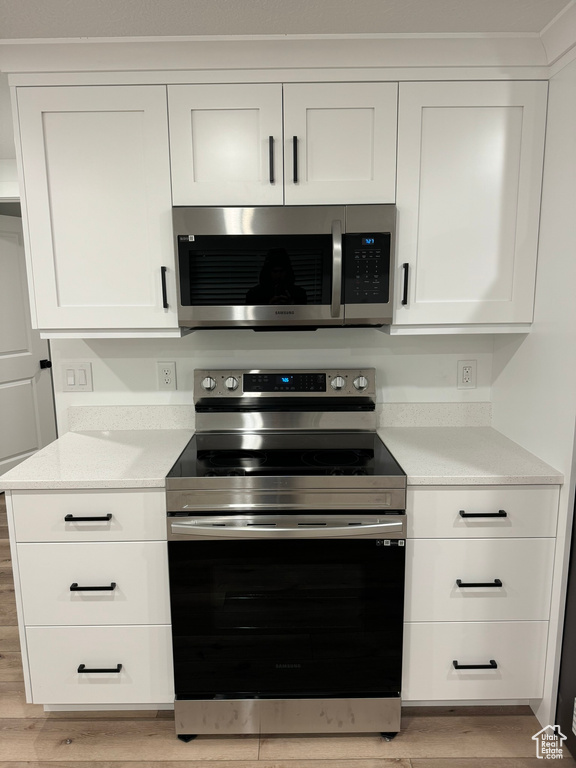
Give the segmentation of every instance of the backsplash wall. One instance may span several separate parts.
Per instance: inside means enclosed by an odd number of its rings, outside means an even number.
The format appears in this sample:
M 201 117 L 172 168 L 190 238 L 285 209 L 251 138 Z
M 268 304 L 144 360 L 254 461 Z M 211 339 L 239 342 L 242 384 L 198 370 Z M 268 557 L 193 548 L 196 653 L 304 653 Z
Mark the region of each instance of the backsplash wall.
M 381 403 L 485 402 L 491 400 L 493 337 L 489 335 L 431 336 L 390 336 L 383 332 L 370 329 L 327 329 L 311 332 L 199 331 L 180 339 L 55 340 L 51 342 L 56 407 L 59 435 L 68 430 L 67 407 L 79 405 L 130 405 L 191 404 L 194 369 L 245 368 L 376 368 L 377 400 Z M 63 371 L 70 362 L 91 362 L 94 392 L 62 392 Z M 177 391 L 158 391 L 156 361 L 176 362 Z M 473 389 L 457 389 L 457 364 L 459 360 L 477 360 L 477 387 Z

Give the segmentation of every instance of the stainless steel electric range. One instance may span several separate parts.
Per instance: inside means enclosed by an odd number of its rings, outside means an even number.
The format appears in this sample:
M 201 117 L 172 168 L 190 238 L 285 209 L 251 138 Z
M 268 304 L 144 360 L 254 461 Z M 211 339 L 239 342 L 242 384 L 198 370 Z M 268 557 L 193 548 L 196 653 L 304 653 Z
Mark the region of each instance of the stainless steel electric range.
M 230 370 L 196 371 L 194 387 L 197 431 L 167 477 L 168 541 L 174 663 L 176 733 L 185 741 L 200 733 L 293 733 L 380 732 L 389 739 L 400 729 L 403 612 L 406 522 L 405 511 L 406 475 L 376 433 L 375 370 Z

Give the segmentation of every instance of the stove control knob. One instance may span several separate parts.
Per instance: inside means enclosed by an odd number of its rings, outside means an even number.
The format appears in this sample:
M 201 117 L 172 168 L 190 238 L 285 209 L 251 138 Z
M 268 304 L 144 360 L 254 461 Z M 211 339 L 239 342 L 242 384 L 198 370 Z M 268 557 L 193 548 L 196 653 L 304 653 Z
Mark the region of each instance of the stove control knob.
M 338 391 L 343 389 L 346 385 L 345 379 L 344 378 L 340 376 L 336 376 L 331 382 L 331 386 L 334 390 Z
M 239 382 L 238 381 L 235 377 L 231 376 L 232 377 L 228 377 L 225 381 L 225 386 L 229 391 L 233 391 L 237 389 L 238 387 Z
M 210 392 L 214 390 L 216 386 L 216 381 L 211 377 L 207 376 L 202 380 L 201 385 L 203 389 Z
M 368 385 L 368 379 L 364 376 L 358 376 L 353 382 L 354 387 L 358 390 L 362 391 L 366 389 Z

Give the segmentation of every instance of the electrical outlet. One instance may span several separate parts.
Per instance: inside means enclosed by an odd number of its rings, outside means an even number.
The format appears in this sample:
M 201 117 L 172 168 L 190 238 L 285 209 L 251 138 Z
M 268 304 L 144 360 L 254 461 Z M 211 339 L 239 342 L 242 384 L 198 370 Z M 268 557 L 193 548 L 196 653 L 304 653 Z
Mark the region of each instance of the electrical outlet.
M 477 372 L 477 360 L 468 360 L 466 361 L 458 361 L 457 368 L 457 389 L 471 389 L 476 388 Z
M 158 362 L 157 363 L 157 370 L 158 390 L 177 390 L 176 373 L 176 366 L 175 362 Z

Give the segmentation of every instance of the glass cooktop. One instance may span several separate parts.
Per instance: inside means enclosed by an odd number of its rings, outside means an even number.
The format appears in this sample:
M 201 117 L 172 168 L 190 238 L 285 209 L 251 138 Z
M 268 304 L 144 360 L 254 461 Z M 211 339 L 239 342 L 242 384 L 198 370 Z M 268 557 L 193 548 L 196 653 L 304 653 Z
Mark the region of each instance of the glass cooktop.
M 193 437 L 168 474 L 167 478 L 185 478 L 247 476 L 255 477 L 348 475 L 385 476 L 403 476 L 404 472 L 379 437 L 371 432 L 313 432 L 309 433 L 198 433 Z

